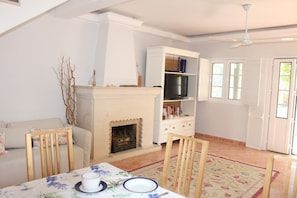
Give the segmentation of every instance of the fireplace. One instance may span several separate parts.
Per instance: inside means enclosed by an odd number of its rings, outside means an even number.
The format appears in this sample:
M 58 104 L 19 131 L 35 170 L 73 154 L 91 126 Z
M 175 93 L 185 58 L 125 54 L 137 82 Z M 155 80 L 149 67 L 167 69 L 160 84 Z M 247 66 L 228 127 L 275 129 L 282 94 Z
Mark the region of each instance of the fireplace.
M 109 162 L 126 158 L 154 151 L 161 150 L 161 146 L 153 143 L 154 127 L 154 115 L 159 112 L 154 112 L 156 98 L 161 95 L 161 88 L 155 87 L 102 87 L 80 86 L 76 86 L 77 110 L 77 126 L 92 131 L 91 159 L 91 163 L 98 163 L 104 161 Z M 125 150 L 115 149 L 120 152 L 111 151 L 112 145 L 112 127 L 115 127 L 125 125 L 133 125 L 136 124 L 136 148 L 132 148 Z M 117 140 L 120 142 L 126 138 L 124 138 Z
M 113 121 L 110 124 L 111 144 L 110 151 L 111 153 L 115 153 L 128 150 L 130 149 L 134 149 L 140 146 L 139 141 L 140 140 L 141 124 L 140 124 L 142 119 L 133 119 L 129 120 Z

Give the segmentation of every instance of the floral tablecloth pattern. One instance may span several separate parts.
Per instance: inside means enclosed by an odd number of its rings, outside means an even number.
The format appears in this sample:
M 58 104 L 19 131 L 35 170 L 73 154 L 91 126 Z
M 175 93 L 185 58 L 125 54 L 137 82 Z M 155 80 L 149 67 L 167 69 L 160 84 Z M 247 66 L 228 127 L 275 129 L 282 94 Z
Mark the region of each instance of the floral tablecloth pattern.
M 72 171 L 68 173 L 64 173 L 24 183 L 19 185 L 6 187 L 7 188 L 0 189 L 0 198 L 26 198 L 30 197 L 43 198 L 94 198 L 98 197 L 111 198 L 150 198 L 157 197 L 156 195 L 166 192 L 170 193 L 161 198 L 171 197 L 169 198 L 181 198 L 184 196 L 181 196 L 161 187 L 158 187 L 155 191 L 148 193 L 134 193 L 129 191 L 124 188 L 122 184 L 116 185 L 115 183 L 118 181 L 123 181 L 134 176 L 127 172 L 120 169 L 108 163 L 101 163 L 96 165 Z M 107 183 L 107 188 L 103 191 L 96 193 L 84 193 L 77 191 L 74 187 L 77 183 L 81 181 L 81 175 L 87 172 L 96 172 L 100 174 L 101 180 Z

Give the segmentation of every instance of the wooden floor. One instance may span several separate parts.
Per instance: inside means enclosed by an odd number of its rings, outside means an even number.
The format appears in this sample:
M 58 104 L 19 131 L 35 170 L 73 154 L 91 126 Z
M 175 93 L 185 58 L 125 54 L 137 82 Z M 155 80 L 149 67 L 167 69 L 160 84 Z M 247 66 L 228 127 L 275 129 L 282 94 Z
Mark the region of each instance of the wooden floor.
M 213 154 L 219 156 L 224 157 L 242 162 L 261 167 L 265 167 L 268 156 L 273 152 L 266 151 L 262 151 L 245 147 L 243 143 L 229 141 L 217 138 L 202 136 L 197 135 L 199 138 L 207 140 L 210 142 L 209 147 L 209 154 Z M 162 160 L 164 155 L 165 150 L 163 145 L 163 150 L 126 159 L 120 161 L 112 162 L 112 164 L 124 170 L 128 171 L 132 171 L 136 169 L 153 163 Z M 277 177 L 272 184 L 273 189 L 271 190 L 270 197 L 274 198 L 274 197 L 278 198 L 282 197 L 283 191 L 284 177 L 284 172 L 287 168 L 285 159 L 280 162 L 276 162 L 275 170 L 280 171 L 280 173 Z

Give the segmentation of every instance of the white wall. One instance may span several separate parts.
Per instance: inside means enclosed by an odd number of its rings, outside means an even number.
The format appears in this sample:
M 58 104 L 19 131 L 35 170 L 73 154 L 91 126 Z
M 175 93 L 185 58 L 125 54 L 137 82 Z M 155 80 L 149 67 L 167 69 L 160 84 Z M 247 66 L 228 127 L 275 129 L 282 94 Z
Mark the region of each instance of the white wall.
M 62 56 L 71 57 L 71 62 L 76 65 L 75 75 L 78 84 L 87 84 L 92 74 L 95 46 L 97 28 L 93 24 L 80 21 L 76 19 L 66 20 L 55 18 L 46 14 L 13 30 L 5 34 L 0 37 L 0 88 L 1 92 L 0 103 L 0 120 L 9 121 L 27 120 L 32 119 L 52 117 L 60 117 L 65 120 L 64 106 L 57 78 L 54 71 L 60 64 Z
M 65 107 L 63 103 L 60 89 L 56 75 L 54 71 L 60 64 L 62 56 L 71 57 L 71 62 L 76 65 L 75 76 L 77 85 L 85 85 L 90 84 L 94 65 L 95 55 L 97 40 L 98 25 L 94 23 L 78 19 L 63 19 L 54 17 L 49 14 L 45 14 L 0 36 L 0 120 L 11 121 L 27 120 L 52 117 L 59 117 L 65 122 Z M 185 48 L 187 44 L 160 37 L 138 32 L 135 32 L 135 39 L 136 60 L 139 66 L 140 73 L 144 76 L 145 68 L 146 47 L 154 45 L 167 45 Z
M 178 48 L 187 49 L 188 47 L 188 43 L 173 40 L 169 39 L 144 33 L 136 32 L 135 33 L 135 45 L 136 62 L 139 68 L 140 73 L 142 74 L 143 80 L 143 85 L 145 81 L 145 75 L 146 55 L 146 49 L 147 47 L 156 46 L 170 46 Z
M 198 102 L 197 108 L 196 131 L 202 133 L 215 136 L 246 142 L 249 110 L 250 106 L 244 105 L 236 105 L 221 103 L 215 103 L 208 101 L 206 102 Z M 215 44 L 209 45 L 193 43 L 191 45 L 191 49 L 201 52 L 201 57 L 206 58 L 236 58 L 241 57 L 249 59 L 258 60 L 262 58 L 270 59 L 282 57 L 297 57 L 297 43 L 274 44 L 254 45 L 237 48 L 230 48 L 231 44 Z M 253 111 L 262 110 L 267 99 L 259 97 L 261 101 L 258 103 L 262 106 L 253 107 Z M 267 79 L 271 73 L 265 71 L 264 74 L 261 78 Z M 254 142 L 254 145 L 259 145 L 253 147 L 260 147 L 261 142 Z M 262 138 L 260 132 L 258 139 Z M 255 79 L 247 79 L 249 82 Z M 265 67 L 270 67 L 273 65 L 268 65 Z M 257 139 L 257 137 L 253 137 L 253 139 Z M 256 131 L 255 135 L 257 135 Z

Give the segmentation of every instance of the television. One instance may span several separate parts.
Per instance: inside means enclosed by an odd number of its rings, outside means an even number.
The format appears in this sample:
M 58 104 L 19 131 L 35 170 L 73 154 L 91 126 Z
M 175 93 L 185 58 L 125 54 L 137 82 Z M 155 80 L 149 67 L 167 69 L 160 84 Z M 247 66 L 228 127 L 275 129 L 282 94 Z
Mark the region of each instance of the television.
M 164 99 L 170 100 L 181 99 L 186 98 L 188 94 L 188 76 L 179 75 L 175 74 L 165 74 L 164 93 Z

